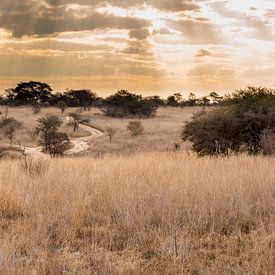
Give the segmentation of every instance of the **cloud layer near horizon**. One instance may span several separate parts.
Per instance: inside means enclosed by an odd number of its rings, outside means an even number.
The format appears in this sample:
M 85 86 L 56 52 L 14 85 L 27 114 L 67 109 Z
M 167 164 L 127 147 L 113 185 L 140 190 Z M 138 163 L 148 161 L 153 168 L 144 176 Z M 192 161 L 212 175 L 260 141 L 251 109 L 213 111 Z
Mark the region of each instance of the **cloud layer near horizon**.
M 205 0 L 110 0 L 106 1 L 100 0 L 1 0 L 0 5 L 0 89 L 4 89 L 15 85 L 18 81 L 31 79 L 47 81 L 56 89 L 62 90 L 68 87 L 77 88 L 88 87 L 99 92 L 113 92 L 117 89 L 124 88 L 149 94 L 191 91 L 204 93 L 214 90 L 225 91 L 251 84 L 273 86 L 274 80 L 275 34 L 273 30 L 275 23 L 275 4 L 270 0 L 251 0 L 249 4 L 234 0 L 221 1 Z

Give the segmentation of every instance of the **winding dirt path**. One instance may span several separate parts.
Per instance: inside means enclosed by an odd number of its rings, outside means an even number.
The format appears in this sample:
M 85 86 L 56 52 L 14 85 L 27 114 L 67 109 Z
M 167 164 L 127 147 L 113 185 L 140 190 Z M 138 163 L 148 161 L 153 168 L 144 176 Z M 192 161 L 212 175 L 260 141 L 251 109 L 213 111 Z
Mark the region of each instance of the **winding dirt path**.
M 93 139 L 104 135 L 104 133 L 92 127 L 85 125 L 81 124 L 78 126 L 90 133 L 90 135 L 86 137 L 84 137 L 72 139 L 71 140 L 70 142 L 73 144 L 73 148 L 65 152 L 66 155 L 70 155 L 75 154 L 86 151 L 89 149 L 89 145 L 88 142 Z
M 104 135 L 104 133 L 92 127 L 83 124 L 79 124 L 79 127 L 90 133 L 90 135 L 85 137 L 71 139 L 70 141 L 73 146 L 74 147 L 70 149 L 65 152 L 65 155 L 71 155 L 83 152 L 88 150 L 89 146 L 88 142 L 93 139 Z M 49 155 L 43 152 L 43 147 L 39 146 L 41 147 L 34 147 L 36 148 L 28 147 L 24 147 L 24 153 L 31 156 L 44 158 L 48 158 L 50 156 Z

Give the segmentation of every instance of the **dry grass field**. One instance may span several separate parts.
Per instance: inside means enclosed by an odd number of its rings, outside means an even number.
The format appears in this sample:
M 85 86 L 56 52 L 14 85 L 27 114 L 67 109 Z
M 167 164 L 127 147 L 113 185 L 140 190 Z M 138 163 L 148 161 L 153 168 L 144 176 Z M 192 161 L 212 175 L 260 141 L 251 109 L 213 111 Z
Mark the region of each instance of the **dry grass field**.
M 242 155 L 225 158 L 199 158 L 187 151 L 189 144 L 182 144 L 182 151 L 173 151 L 175 143 L 180 143 L 179 132 L 184 122 L 201 108 L 160 108 L 154 118 L 141 120 L 145 130 L 141 136 L 132 137 L 127 130 L 127 125 L 131 119 L 118 119 L 106 117 L 96 108 L 82 114 L 90 118 L 90 125 L 104 132 L 111 126 L 116 132 L 111 143 L 107 134 L 90 140 L 90 149 L 76 157 L 68 157 L 57 159 L 42 159 L 30 157 L 23 158 L 16 147 L 12 148 L 16 159 L 0 158 L 0 274 L 7 274 L 272 274 L 275 267 L 275 158 L 255 157 Z M 24 128 L 17 134 L 17 142 L 34 147 L 39 143 L 37 137 L 32 134 L 38 119 L 46 114 L 56 114 L 65 119 L 68 113 L 77 109 L 69 109 L 62 115 L 58 108 L 45 108 L 38 114 L 33 114 L 32 108 L 24 108 L 9 108 L 8 115 L 16 118 L 24 123 Z M 84 129 L 73 134 L 72 128 L 64 123 L 61 130 L 67 132 L 73 138 L 89 135 Z M 1 150 L 8 149 L 8 141 L 0 139 Z
M 275 158 L 236 156 L 226 158 L 200 158 L 181 152 L 152 152 L 123 156 L 107 155 L 100 159 L 86 158 L 73 158 L 44 160 L 33 162 L 27 160 L 28 170 L 23 161 L 0 161 L 0 266 L 1 274 L 274 274 L 274 267 L 275 170 Z
M 111 144 L 107 135 L 91 141 L 90 146 L 90 150 L 84 155 L 100 155 L 106 153 L 114 153 L 116 154 L 146 151 L 164 151 L 173 149 L 174 143 L 181 143 L 179 136 L 179 132 L 185 121 L 191 118 L 193 114 L 201 109 L 201 107 L 194 107 L 178 108 L 169 107 L 165 108 L 160 108 L 154 118 L 146 119 L 142 119 L 142 123 L 145 129 L 143 135 L 133 138 L 127 130 L 127 125 L 132 119 L 121 119 L 106 117 L 98 108 L 93 108 L 89 111 L 82 112 L 82 115 L 89 118 L 91 126 L 95 127 L 104 132 L 110 127 L 116 130 Z M 43 108 L 39 114 L 33 114 L 32 107 L 17 107 L 15 108 L 8 108 L 8 116 L 15 118 L 23 123 L 23 127 L 17 135 L 15 142 L 17 144 L 19 140 L 22 145 L 36 147 L 39 142 L 38 138 L 33 134 L 39 118 L 49 114 L 53 114 L 58 115 L 63 121 L 69 113 L 78 111 L 78 108 L 68 108 L 62 116 L 60 109 L 52 107 Z M 71 138 L 77 137 L 86 136 L 90 134 L 81 129 L 74 133 L 72 128 L 65 123 L 61 126 L 61 131 L 67 132 Z M 5 146 L 9 145 L 9 141 L 0 136 L 0 145 Z M 5 106 L 0 109 L 4 116 L 5 110 Z

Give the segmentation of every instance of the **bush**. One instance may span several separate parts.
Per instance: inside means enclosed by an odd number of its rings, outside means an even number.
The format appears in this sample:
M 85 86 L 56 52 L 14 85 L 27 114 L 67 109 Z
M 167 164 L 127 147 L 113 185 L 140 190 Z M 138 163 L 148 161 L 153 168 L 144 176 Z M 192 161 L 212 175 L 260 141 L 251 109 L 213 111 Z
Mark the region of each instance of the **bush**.
M 67 133 L 59 132 L 51 132 L 48 136 L 49 147 L 49 152 L 52 157 L 63 155 L 66 150 L 68 149 L 69 145 L 69 141 L 70 141 L 68 136 Z
M 128 124 L 127 128 L 131 133 L 132 136 L 137 136 L 142 134 L 144 130 L 144 129 L 141 122 L 136 120 L 137 121 L 132 121 Z
M 193 150 L 201 155 L 207 155 L 222 154 L 227 155 L 230 151 L 237 152 L 244 150 L 250 153 L 259 153 L 263 151 L 263 135 L 267 130 L 273 134 L 275 131 L 275 94 L 274 90 L 263 88 L 257 88 L 249 87 L 248 89 L 235 92 L 232 96 L 228 96 L 224 102 L 225 106 L 197 115 L 190 121 L 186 125 L 182 130 L 181 135 L 183 139 L 191 141 Z
M 33 104 L 32 106 L 33 114 L 37 114 L 41 112 L 41 106 L 38 104 Z
M 15 138 L 16 132 L 22 127 L 22 123 L 11 117 L 12 118 L 2 118 L 0 121 L 0 128 L 2 133 L 5 138 L 9 139 L 11 147 L 12 147 L 14 138 Z

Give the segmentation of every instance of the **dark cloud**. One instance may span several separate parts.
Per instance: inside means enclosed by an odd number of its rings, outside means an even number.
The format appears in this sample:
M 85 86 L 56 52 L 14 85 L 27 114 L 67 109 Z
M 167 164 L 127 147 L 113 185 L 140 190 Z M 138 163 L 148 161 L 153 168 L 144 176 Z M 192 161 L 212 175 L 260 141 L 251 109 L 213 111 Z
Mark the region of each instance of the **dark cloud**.
M 18 5 L 22 8 L 20 11 L 17 5 L 10 5 L 6 2 L 0 5 L 0 27 L 5 29 L 11 31 L 14 37 L 18 37 L 35 35 L 42 36 L 65 32 L 72 31 L 76 32 L 81 31 L 101 29 L 124 29 L 128 30 L 142 28 L 150 26 L 150 21 L 131 17 L 122 17 L 109 14 L 105 14 L 99 13 L 94 10 L 89 11 L 85 14 L 76 14 L 72 11 L 68 10 L 63 6 L 58 5 L 57 7 L 48 7 L 42 4 L 40 5 L 35 1 L 28 0 L 26 5 Z M 57 4 L 60 1 L 51 1 Z
M 150 34 L 149 30 L 145 28 L 146 29 L 142 28 L 144 29 L 135 29 L 130 31 L 129 34 L 129 38 L 134 38 L 138 40 L 144 40 L 150 36 Z
M 126 48 L 122 50 L 121 49 L 121 53 L 128 54 L 139 55 L 140 59 L 142 57 L 151 57 L 153 56 L 153 52 L 151 50 L 151 46 L 148 42 L 144 40 L 139 40 L 141 41 L 128 41 L 128 44 Z

